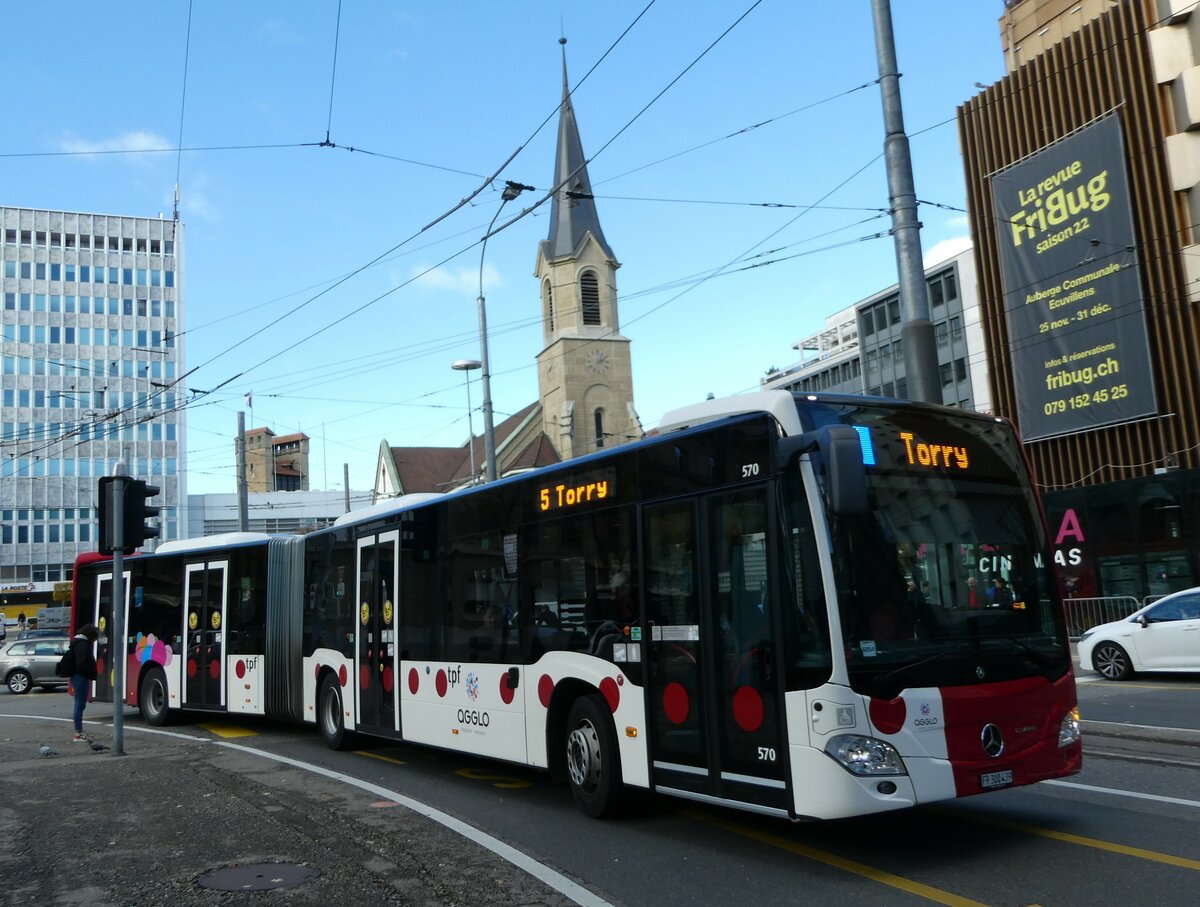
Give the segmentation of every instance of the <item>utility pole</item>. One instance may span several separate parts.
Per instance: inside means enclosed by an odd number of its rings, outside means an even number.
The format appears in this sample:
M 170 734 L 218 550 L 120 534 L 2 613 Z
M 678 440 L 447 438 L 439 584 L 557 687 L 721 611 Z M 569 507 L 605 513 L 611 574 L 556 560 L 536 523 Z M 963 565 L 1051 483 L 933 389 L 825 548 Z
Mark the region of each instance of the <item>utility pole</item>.
M 350 502 L 349 476 L 348 463 L 344 463 L 344 494 L 345 512 L 349 513 L 351 509 Z
M 246 469 L 246 455 L 245 420 L 244 411 L 238 411 L 238 431 L 236 448 L 237 462 L 237 483 L 239 530 L 243 532 L 248 531 L 248 493 Z
M 931 323 L 927 284 L 924 277 L 920 232 L 909 144 L 904 128 L 892 19 L 889 0 L 872 0 L 872 6 L 885 129 L 884 149 L 892 220 L 892 228 L 899 275 L 899 300 L 908 397 L 917 401 L 942 403 L 942 394 L 934 331 Z

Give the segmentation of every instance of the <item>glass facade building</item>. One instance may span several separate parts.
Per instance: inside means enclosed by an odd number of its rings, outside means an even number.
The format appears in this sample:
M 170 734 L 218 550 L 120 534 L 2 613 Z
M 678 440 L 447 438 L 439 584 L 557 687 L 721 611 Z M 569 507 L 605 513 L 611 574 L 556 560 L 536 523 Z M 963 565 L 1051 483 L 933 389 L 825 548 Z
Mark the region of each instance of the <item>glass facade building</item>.
M 152 503 L 161 507 L 161 540 L 180 538 L 186 530 L 186 458 L 183 368 L 183 226 L 170 220 L 0 207 L 0 328 L 3 338 L 0 364 L 0 583 L 43 583 L 69 580 L 76 555 L 97 548 L 96 503 L 98 480 L 123 460 L 127 473 L 162 489 Z

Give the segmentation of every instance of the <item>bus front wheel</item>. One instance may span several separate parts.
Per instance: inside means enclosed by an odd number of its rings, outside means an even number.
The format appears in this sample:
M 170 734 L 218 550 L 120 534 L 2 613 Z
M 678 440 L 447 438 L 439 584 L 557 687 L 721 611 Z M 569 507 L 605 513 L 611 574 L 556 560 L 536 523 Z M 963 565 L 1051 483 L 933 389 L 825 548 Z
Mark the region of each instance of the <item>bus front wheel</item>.
M 139 689 L 138 704 L 141 717 L 149 725 L 159 727 L 167 725 L 169 716 L 167 687 L 165 675 L 161 670 L 154 669 L 147 672 L 142 678 Z
M 594 818 L 609 816 L 617 811 L 622 785 L 617 744 L 609 711 L 601 697 L 593 695 L 583 697 L 575 701 L 570 710 L 565 741 L 567 766 L 571 789 L 576 801 L 586 814 Z
M 336 750 L 344 750 L 350 747 L 352 735 L 345 727 L 341 688 L 335 676 L 329 674 L 322 683 L 318 703 L 318 722 L 322 736 L 329 748 Z

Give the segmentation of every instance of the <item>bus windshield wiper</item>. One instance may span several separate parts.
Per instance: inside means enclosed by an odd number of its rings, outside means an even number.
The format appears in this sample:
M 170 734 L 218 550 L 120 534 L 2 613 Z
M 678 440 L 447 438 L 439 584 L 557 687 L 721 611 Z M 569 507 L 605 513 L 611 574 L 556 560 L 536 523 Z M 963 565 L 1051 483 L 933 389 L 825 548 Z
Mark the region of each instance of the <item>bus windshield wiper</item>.
M 923 659 L 898 667 L 883 674 L 876 675 L 872 681 L 877 684 L 884 684 L 888 681 L 906 672 L 939 660 L 951 655 L 961 654 L 966 645 L 960 644 L 959 645 L 943 649 Z
M 1049 656 L 1022 639 L 1012 636 L 996 636 L 990 641 L 1009 643 L 1027 655 L 1032 662 L 1042 669 L 1047 669 L 1055 666 L 1056 662 Z

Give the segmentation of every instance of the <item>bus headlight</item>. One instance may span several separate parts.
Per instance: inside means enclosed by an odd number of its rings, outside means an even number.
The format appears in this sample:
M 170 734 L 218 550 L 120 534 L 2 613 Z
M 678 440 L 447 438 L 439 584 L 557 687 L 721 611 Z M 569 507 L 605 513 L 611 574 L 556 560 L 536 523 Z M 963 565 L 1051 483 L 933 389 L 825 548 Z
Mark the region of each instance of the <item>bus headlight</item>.
M 1060 727 L 1058 743 L 1060 748 L 1068 746 L 1080 740 L 1080 720 L 1078 708 L 1074 708 L 1064 716 Z
M 825 746 L 825 753 L 837 762 L 850 773 L 861 776 L 903 775 L 907 773 L 898 751 L 891 745 L 879 739 L 857 735 L 839 735 L 830 739 Z

